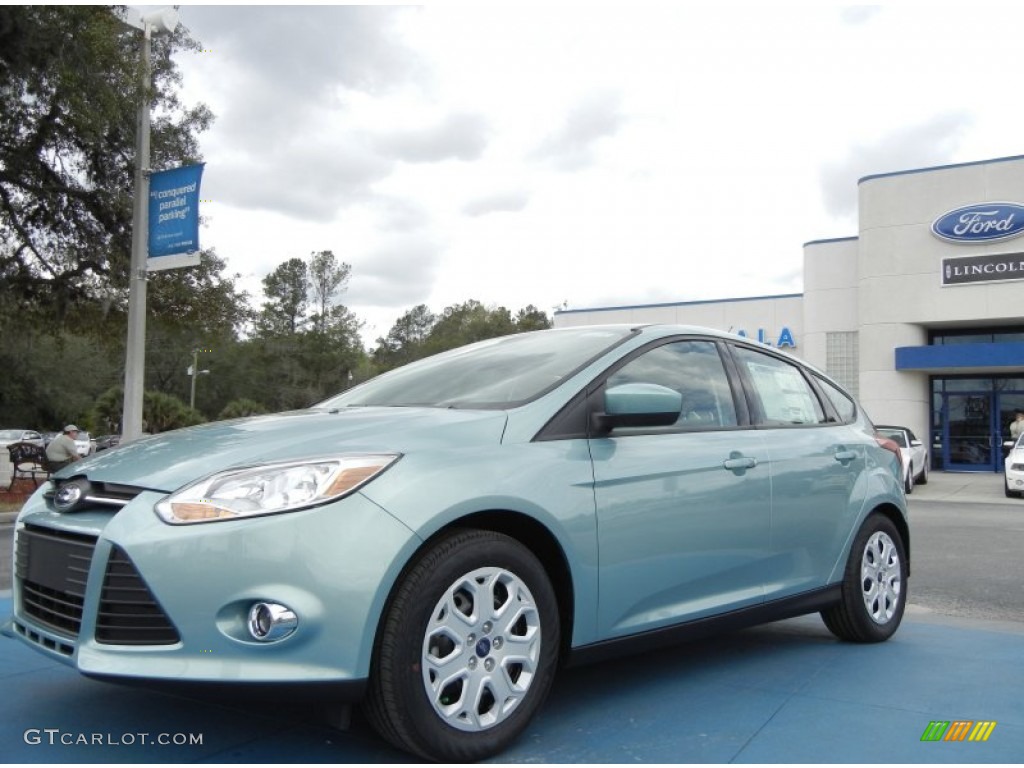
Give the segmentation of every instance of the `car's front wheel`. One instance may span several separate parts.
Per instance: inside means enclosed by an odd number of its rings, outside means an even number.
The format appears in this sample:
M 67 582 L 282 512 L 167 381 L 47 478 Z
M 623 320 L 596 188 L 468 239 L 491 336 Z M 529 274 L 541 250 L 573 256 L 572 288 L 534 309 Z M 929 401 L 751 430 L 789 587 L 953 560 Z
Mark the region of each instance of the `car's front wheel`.
M 907 564 L 903 539 L 891 520 L 877 512 L 867 519 L 858 533 L 847 564 L 842 585 L 842 595 L 840 603 L 822 612 L 821 616 L 829 630 L 840 639 L 863 643 L 886 641 L 895 631 L 901 622 L 907 599 Z
M 518 541 L 497 532 L 459 529 L 430 546 L 404 575 L 386 611 L 375 651 L 365 709 L 368 718 L 381 735 L 400 748 L 437 762 L 478 761 L 498 754 L 524 730 L 548 693 L 556 667 L 561 634 L 555 595 L 542 563 Z
M 906 473 L 905 480 L 905 493 L 909 495 L 913 493 L 915 479 L 912 465 L 909 465 Z

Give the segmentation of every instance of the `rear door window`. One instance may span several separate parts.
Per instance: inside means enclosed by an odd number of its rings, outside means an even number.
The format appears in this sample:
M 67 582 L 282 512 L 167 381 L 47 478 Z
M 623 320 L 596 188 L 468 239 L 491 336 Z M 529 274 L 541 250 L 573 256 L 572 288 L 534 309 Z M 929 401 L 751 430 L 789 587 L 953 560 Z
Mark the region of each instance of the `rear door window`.
M 756 423 L 775 426 L 784 425 L 814 425 L 826 423 L 827 417 L 817 396 L 798 366 L 782 359 L 742 346 L 735 346 L 734 353 L 742 372 L 753 391 Z

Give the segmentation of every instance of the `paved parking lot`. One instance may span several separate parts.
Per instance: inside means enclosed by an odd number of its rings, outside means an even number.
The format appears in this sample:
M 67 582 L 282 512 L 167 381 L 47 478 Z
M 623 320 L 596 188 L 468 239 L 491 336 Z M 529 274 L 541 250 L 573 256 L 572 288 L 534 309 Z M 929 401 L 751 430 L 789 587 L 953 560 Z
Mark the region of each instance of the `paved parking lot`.
M 562 672 L 546 706 L 520 742 L 494 762 L 513 763 L 727 763 L 1020 763 L 1024 752 L 1024 620 L 999 622 L 945 617 L 912 606 L 899 632 L 887 644 L 860 646 L 837 642 L 814 615 L 630 659 Z M 412 762 L 408 757 L 385 746 L 358 717 L 345 733 L 326 726 L 316 706 L 239 700 L 201 701 L 94 682 L 10 639 L 0 638 L 0 742 L 6 762 L 31 763 L 211 762 L 222 763 L 343 763 Z M 931 484 L 915 489 L 914 500 L 1015 504 L 1024 517 L 1024 502 L 1003 497 L 1000 477 L 933 476 Z M 922 741 L 932 722 L 970 722 L 961 740 Z M 966 738 L 982 723 L 993 723 L 984 742 Z M 0 596 L 0 617 L 11 614 L 10 593 Z

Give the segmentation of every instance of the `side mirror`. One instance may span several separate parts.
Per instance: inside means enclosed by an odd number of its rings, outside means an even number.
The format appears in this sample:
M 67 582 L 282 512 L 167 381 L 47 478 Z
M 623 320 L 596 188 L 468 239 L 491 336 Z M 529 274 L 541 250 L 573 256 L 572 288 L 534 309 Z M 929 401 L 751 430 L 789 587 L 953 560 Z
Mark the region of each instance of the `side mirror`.
M 914 447 L 919 447 L 923 445 L 922 441 L 918 439 L 915 439 L 911 440 L 911 446 Z
M 596 433 L 606 433 L 616 427 L 647 427 L 670 426 L 678 420 L 682 407 L 682 396 L 678 391 L 656 384 L 639 382 L 616 386 L 606 390 L 604 394 L 604 412 L 594 414 L 593 426 Z

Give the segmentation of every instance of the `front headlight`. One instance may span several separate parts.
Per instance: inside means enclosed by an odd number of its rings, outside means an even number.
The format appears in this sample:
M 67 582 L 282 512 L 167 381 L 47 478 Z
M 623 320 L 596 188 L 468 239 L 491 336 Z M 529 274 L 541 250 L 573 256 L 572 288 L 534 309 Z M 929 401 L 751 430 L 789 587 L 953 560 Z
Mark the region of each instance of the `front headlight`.
M 160 518 L 169 524 L 188 524 L 249 517 L 298 510 L 329 502 L 347 495 L 371 480 L 399 458 L 399 454 L 382 454 L 321 458 L 228 470 L 206 477 L 179 490 L 157 503 L 155 509 Z

